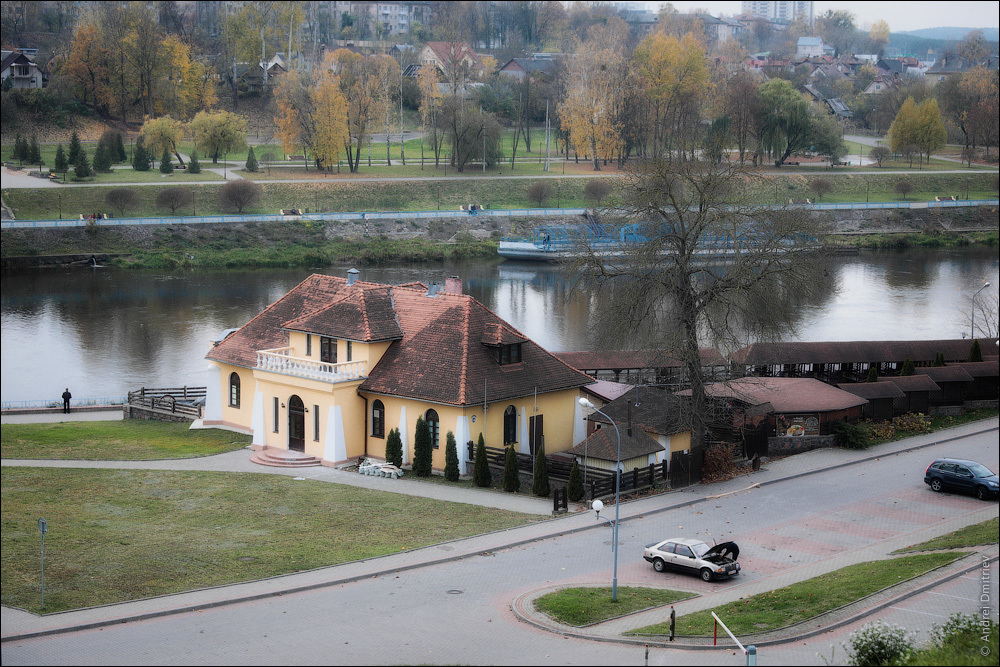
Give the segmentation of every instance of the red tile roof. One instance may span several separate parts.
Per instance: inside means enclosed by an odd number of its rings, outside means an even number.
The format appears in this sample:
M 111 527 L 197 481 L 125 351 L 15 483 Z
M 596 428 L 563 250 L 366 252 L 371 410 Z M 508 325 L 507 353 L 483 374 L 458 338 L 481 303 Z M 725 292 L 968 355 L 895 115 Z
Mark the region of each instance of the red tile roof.
M 928 375 L 920 373 L 909 376 L 899 376 L 886 378 L 887 381 L 892 383 L 904 392 L 925 391 L 939 391 L 940 387 Z
M 946 382 L 973 382 L 973 377 L 965 369 L 957 365 L 950 365 L 941 367 L 923 367 L 919 369 L 921 373 L 927 375 L 936 383 L 940 384 Z
M 256 366 L 256 351 L 287 346 L 287 329 L 310 331 L 362 341 L 393 340 L 360 388 L 365 391 L 453 405 L 469 405 L 530 395 L 587 385 L 594 381 L 557 359 L 469 295 L 440 293 L 431 298 L 421 283 L 393 286 L 360 282 L 349 288 L 345 279 L 317 274 L 309 277 L 209 352 L 208 359 L 249 368 Z M 499 331 L 499 340 L 521 342 L 521 363 L 500 365 L 493 359 L 493 348 L 483 344 L 482 339 L 495 340 Z
M 981 362 L 967 362 L 952 364 L 948 365 L 962 368 L 968 372 L 971 377 L 992 377 L 996 378 L 1000 373 L 1000 362 L 995 359 L 991 360 L 985 360 Z
M 709 396 L 731 398 L 751 404 L 771 403 L 775 412 L 821 412 L 841 410 L 865 404 L 867 400 L 817 380 L 809 378 L 795 378 L 747 377 L 726 382 L 706 385 L 706 392 Z M 686 390 L 678 394 L 690 394 L 690 390 Z
M 738 350 L 730 357 L 735 361 L 748 365 L 755 365 L 888 362 L 902 363 L 907 357 L 917 363 L 931 363 L 940 351 L 948 362 L 964 361 L 968 358 L 972 343 L 970 339 L 946 339 L 942 340 L 893 341 L 798 342 L 756 343 Z M 980 345 L 984 348 L 989 339 L 980 339 Z
M 839 388 L 860 397 L 870 400 L 874 399 L 895 398 L 905 398 L 905 393 L 891 381 L 878 381 L 876 382 L 848 383 L 837 384 Z
M 557 352 L 553 354 L 571 366 L 581 370 L 597 370 L 681 367 L 683 363 L 668 352 L 652 350 L 624 350 L 599 352 L 581 351 Z M 714 348 L 701 348 L 702 365 L 726 365 L 726 359 Z
M 617 461 L 619 442 L 614 427 L 606 426 L 593 433 L 585 440 L 568 451 L 574 455 L 610 461 Z M 640 428 L 633 428 L 631 437 L 623 428 L 619 427 L 621 439 L 620 461 L 664 451 L 666 448 Z

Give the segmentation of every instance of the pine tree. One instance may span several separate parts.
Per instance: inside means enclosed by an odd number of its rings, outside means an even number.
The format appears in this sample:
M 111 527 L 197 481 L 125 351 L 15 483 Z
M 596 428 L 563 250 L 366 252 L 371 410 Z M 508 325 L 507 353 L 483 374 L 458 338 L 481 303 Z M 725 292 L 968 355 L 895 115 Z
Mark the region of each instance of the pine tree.
M 115 140 L 116 157 L 115 162 L 121 163 L 126 161 L 128 157 L 124 147 L 123 136 L 120 132 L 115 132 L 114 136 Z
M 520 481 L 517 457 L 513 447 L 507 447 L 504 471 L 503 486 L 504 490 L 508 492 L 517 492 L 520 488 Z
M 38 144 L 36 135 L 32 135 L 31 141 L 29 146 L 30 156 L 27 161 L 33 164 L 41 164 L 41 158 L 40 149 Z
M 144 137 L 140 135 L 136 142 L 132 165 L 135 171 L 149 171 L 151 167 L 149 155 L 145 147 Z
M 398 467 L 402 467 L 402 462 L 403 456 L 400 430 L 394 428 L 390 430 L 386 442 L 385 459 L 387 463 L 390 463 Z
M 473 481 L 476 486 L 482 488 L 489 488 L 492 483 L 492 479 L 484 441 L 481 434 L 476 448 L 473 477 Z
M 457 451 L 457 446 L 454 434 L 450 430 L 446 437 L 445 466 L 445 471 L 444 475 L 447 481 L 458 482 L 460 477 L 459 462 Z
M 971 347 L 968 359 L 969 362 L 979 362 L 983 361 L 983 358 L 981 350 L 979 341 L 978 339 L 974 339 Z
M 200 163 L 198 159 L 197 151 L 194 151 L 190 157 L 189 162 L 187 166 L 187 172 L 191 174 L 199 174 L 201 171 Z
M 165 147 L 161 157 L 159 169 L 161 173 L 166 174 L 173 174 L 174 168 L 171 162 L 170 155 L 169 151 Z
M 428 424 L 421 416 L 417 418 L 414 442 L 414 455 L 413 470 L 417 476 L 430 476 L 432 473 L 432 444 L 430 430 Z
M 57 147 L 54 169 L 58 173 L 64 173 L 68 171 L 69 163 L 65 152 L 61 143 Z
M 15 140 L 14 151 L 12 157 L 15 160 L 23 162 L 25 160 L 26 146 L 25 141 L 22 136 L 18 134 Z
M 900 372 L 900 376 L 909 376 L 914 375 L 915 371 L 915 367 L 913 362 L 911 358 L 906 358 L 901 368 Z
M 258 170 L 258 163 L 252 146 L 250 146 L 248 154 L 248 158 L 246 162 L 245 169 L 247 172 L 256 173 Z
M 71 136 L 69 147 L 68 160 L 70 164 L 76 165 L 80 154 L 82 150 L 81 144 L 77 133 L 74 131 Z
M 878 382 L 878 371 L 876 366 L 872 366 L 869 371 L 865 382 Z
M 938 352 L 935 356 L 934 361 L 932 365 L 934 367 L 941 367 L 945 366 L 945 362 L 943 352 Z
M 533 476 L 532 493 L 537 496 L 546 497 L 550 494 L 550 488 L 544 449 L 544 445 L 536 450 Z
M 570 472 L 567 493 L 569 501 L 577 502 L 584 498 L 585 490 L 583 483 L 582 474 L 578 464 L 575 460 Z
M 74 164 L 74 178 L 79 179 L 90 177 L 92 173 L 90 162 L 85 150 L 81 149 L 78 156 L 77 160 Z
M 93 161 L 93 167 L 96 172 L 111 172 L 112 158 L 106 143 L 99 143 L 95 151 L 95 155 Z

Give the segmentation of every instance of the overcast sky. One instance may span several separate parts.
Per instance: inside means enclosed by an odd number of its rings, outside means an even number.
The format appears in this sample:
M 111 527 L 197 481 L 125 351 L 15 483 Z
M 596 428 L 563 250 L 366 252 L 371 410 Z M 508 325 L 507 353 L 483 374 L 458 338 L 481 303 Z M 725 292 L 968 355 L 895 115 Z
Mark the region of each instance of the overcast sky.
M 1000 26 L 1000 2 L 963 2 L 938 0 L 934 1 L 900 1 L 870 2 L 852 1 L 835 2 L 815 1 L 815 12 L 817 16 L 829 10 L 843 9 L 854 13 L 858 27 L 869 26 L 878 19 L 886 20 L 892 31 L 905 31 L 936 27 L 967 27 L 980 28 Z M 671 3 L 682 12 L 707 8 L 709 13 L 716 16 L 723 14 L 730 16 L 740 13 L 743 5 L 740 1 L 682 1 Z M 663 3 L 647 1 L 646 5 L 654 10 Z

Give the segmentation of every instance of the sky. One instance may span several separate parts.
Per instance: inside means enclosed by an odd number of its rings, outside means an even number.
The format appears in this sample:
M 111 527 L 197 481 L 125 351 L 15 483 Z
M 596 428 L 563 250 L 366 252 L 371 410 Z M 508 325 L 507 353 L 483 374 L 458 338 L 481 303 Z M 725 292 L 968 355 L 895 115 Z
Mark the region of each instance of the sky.
M 884 19 L 894 32 L 937 27 L 962 27 L 983 28 L 1000 26 L 1000 2 L 916 1 L 853 1 L 829 2 L 817 0 L 813 8 L 817 16 L 829 10 L 848 10 L 856 16 L 855 23 L 860 27 L 868 27 L 877 20 Z M 706 8 L 711 15 L 732 15 L 741 13 L 742 1 L 684 1 L 671 2 L 681 13 Z M 645 2 L 646 6 L 655 10 L 660 6 L 661 2 Z

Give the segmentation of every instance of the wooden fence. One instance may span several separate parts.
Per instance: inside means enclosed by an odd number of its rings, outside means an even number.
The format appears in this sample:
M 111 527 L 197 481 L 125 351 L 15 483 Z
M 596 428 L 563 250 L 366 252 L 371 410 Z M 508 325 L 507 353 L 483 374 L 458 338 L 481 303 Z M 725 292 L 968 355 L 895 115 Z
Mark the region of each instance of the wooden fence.
M 196 419 L 202 417 L 202 407 L 196 402 L 206 396 L 207 387 L 189 387 L 185 386 L 177 388 L 148 388 L 144 387 L 139 390 L 130 391 L 128 395 L 128 402 L 130 406 L 148 409 L 178 415 L 186 416 Z

